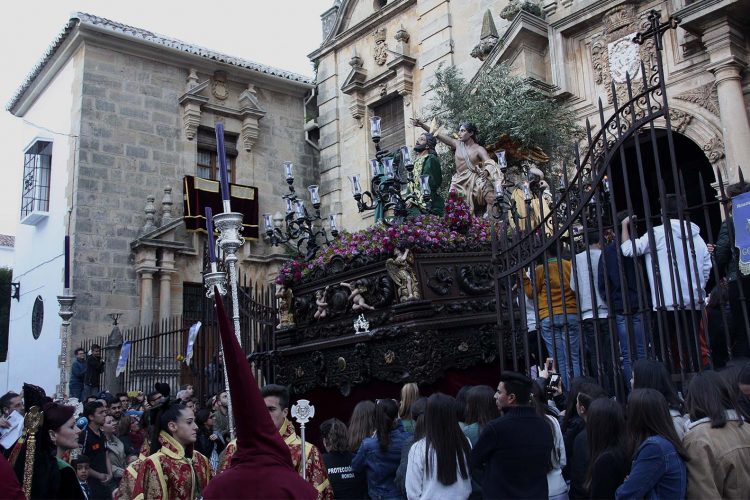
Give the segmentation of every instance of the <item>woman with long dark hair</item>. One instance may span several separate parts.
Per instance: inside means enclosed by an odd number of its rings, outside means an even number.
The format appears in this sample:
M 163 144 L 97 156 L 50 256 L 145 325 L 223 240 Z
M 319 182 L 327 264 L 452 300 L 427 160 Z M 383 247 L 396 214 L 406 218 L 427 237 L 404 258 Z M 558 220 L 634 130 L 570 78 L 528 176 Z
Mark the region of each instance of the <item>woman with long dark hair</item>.
M 624 480 L 629 470 L 629 462 L 626 449 L 625 421 L 622 407 L 618 402 L 605 398 L 600 398 L 591 402 L 587 412 L 586 429 L 590 464 L 586 486 L 592 499 L 610 499 L 615 497 L 615 493 L 618 487 Z
M 722 377 L 714 372 L 706 372 L 694 376 L 690 383 L 686 403 L 691 421 L 683 443 L 690 459 L 687 465 L 688 481 L 688 498 L 739 498 L 746 497 L 750 488 L 750 425 L 744 422 L 730 396 L 730 391 Z
M 376 405 L 372 401 L 366 400 L 358 403 L 354 408 L 348 424 L 348 443 L 350 451 L 356 453 L 364 439 L 372 435 L 375 430 L 375 413 Z
M 567 458 L 569 463 L 573 453 L 573 447 L 576 436 L 585 429 L 585 421 L 577 412 L 578 395 L 581 389 L 584 384 L 595 384 L 598 382 L 592 377 L 583 376 L 572 379 L 570 390 L 567 394 L 565 408 L 565 413 L 561 423 Z M 569 478 L 567 467 L 563 471 L 566 477 Z
M 80 430 L 75 424 L 75 407 L 52 402 L 46 395 L 42 388 L 24 383 L 24 404 L 26 412 L 22 437 L 15 446 L 11 454 L 10 462 L 27 498 L 32 499 L 85 499 L 74 469 L 62 459 L 64 453 L 78 448 L 78 437 Z
M 634 454 L 630 473 L 623 483 L 616 491 L 616 499 L 645 498 L 659 498 L 680 499 L 685 498 L 687 487 L 687 474 L 685 462 L 687 454 L 675 429 L 666 399 L 659 391 L 650 388 L 633 390 L 628 402 L 627 421 L 629 448 Z
M 352 468 L 355 473 L 367 473 L 368 493 L 371 498 L 387 498 L 391 499 L 402 498 L 395 485 L 395 476 L 400 460 L 401 451 L 403 444 L 409 435 L 398 422 L 398 405 L 393 399 L 382 399 L 377 401 L 375 412 L 375 434 L 363 440 L 352 462 Z
M 225 446 L 224 440 L 220 433 L 214 431 L 213 415 L 209 409 L 201 409 L 196 413 L 195 420 L 198 427 L 197 437 L 194 448 L 196 450 L 209 459 L 213 471 L 216 472 L 219 466 L 219 457 Z
M 133 492 L 136 498 L 140 493 L 147 499 L 191 500 L 202 496 L 202 491 L 212 476 L 211 467 L 207 458 L 193 449 L 197 436 L 197 428 L 193 412 L 180 403 L 167 400 L 154 410 L 152 416 L 152 432 L 150 444 L 151 455 L 143 461 Z
M 429 397 L 424 417 L 425 437 L 414 443 L 409 453 L 406 481 L 406 490 L 408 499 L 467 499 L 472 491 L 469 470 L 470 443 L 459 427 L 453 398 L 437 392 Z
M 492 387 L 485 385 L 471 387 L 466 396 L 465 424 L 463 431 L 473 447 L 476 443 L 485 425 L 494 419 L 500 417 L 494 397 L 496 391 Z
M 684 415 L 684 406 L 671 380 L 669 372 L 664 364 L 658 360 L 646 359 L 640 359 L 633 363 L 631 385 L 633 389 L 651 388 L 656 390 L 662 394 L 667 401 L 671 417 L 676 431 L 679 438 L 682 439 L 687 431 L 688 420 Z

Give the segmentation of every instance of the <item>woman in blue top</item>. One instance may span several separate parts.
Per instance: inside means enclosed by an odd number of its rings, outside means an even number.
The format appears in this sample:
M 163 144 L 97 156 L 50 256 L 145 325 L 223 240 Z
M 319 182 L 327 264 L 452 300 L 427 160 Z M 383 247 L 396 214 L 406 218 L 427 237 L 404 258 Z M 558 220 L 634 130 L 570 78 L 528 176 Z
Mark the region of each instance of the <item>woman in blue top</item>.
M 403 495 L 397 489 L 394 480 L 401 456 L 401 451 L 404 441 L 411 435 L 406 432 L 398 421 L 398 405 L 394 400 L 384 399 L 377 402 L 375 414 L 375 435 L 364 439 L 351 463 L 352 468 L 355 473 L 367 473 L 368 493 L 371 499 L 383 500 L 390 499 L 404 499 Z
M 682 499 L 686 498 L 687 475 L 686 466 L 687 454 L 680 441 L 673 425 L 666 399 L 660 392 L 647 388 L 633 390 L 628 402 L 627 425 L 631 448 L 634 452 L 631 472 L 616 492 L 616 499 L 647 498 L 645 499 Z

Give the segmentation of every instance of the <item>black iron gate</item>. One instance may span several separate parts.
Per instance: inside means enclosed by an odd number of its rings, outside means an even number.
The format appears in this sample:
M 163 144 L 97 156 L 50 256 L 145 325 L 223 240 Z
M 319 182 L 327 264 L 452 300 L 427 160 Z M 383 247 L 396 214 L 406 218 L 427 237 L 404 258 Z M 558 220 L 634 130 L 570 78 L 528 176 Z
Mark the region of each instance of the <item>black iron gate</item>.
M 530 370 L 548 356 L 554 359 L 566 386 L 572 377 L 591 374 L 618 396 L 624 395 L 634 360 L 652 356 L 662 360 L 681 383 L 688 374 L 715 365 L 715 358 L 731 359 L 735 347 L 749 336 L 747 313 L 732 316 L 722 293 L 722 269 L 713 257 L 718 212 L 729 204 L 721 180 L 680 170 L 670 120 L 662 56 L 662 36 L 667 30 L 676 28 L 678 21 L 672 18 L 662 25 L 658 11 L 649 15 L 650 29 L 637 35 L 633 42 L 653 44 L 655 53 L 648 67 L 642 61 L 637 75 L 627 75 L 623 85 L 611 84 L 613 110 L 607 119 L 600 98 L 597 124 L 586 122 L 584 145 L 576 146 L 571 164 L 563 166 L 561 179 L 547 184 L 531 173 L 518 193 L 505 199 L 525 200 L 518 206 L 507 205 L 493 238 L 493 255 L 496 266 L 500 358 L 503 369 Z M 710 183 L 718 180 L 722 196 L 711 195 Z M 707 307 L 707 290 L 713 289 L 717 299 Z M 739 286 L 741 310 L 745 311 L 745 299 Z M 699 192 L 699 203 L 687 204 Z M 684 184 L 687 177 L 697 186 Z

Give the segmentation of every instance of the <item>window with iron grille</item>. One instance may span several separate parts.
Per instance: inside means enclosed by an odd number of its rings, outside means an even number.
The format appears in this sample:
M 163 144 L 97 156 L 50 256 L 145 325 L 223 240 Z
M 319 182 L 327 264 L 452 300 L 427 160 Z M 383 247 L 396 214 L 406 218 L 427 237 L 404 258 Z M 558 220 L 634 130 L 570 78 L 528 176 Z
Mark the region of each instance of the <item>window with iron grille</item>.
M 22 191 L 21 220 L 33 212 L 49 212 L 50 185 L 52 150 L 52 142 L 39 140 L 25 151 L 24 160 L 24 169 Z
M 216 140 L 214 129 L 206 127 L 199 127 L 197 139 L 197 177 L 214 180 L 219 180 L 219 169 Z M 237 135 L 231 134 L 225 132 L 225 150 L 227 161 L 227 167 L 230 183 L 235 183 L 235 162 L 237 154 Z
M 202 283 L 191 283 L 185 282 L 183 285 L 183 318 L 186 322 L 193 323 L 197 321 L 205 321 L 206 312 L 205 309 L 205 290 Z

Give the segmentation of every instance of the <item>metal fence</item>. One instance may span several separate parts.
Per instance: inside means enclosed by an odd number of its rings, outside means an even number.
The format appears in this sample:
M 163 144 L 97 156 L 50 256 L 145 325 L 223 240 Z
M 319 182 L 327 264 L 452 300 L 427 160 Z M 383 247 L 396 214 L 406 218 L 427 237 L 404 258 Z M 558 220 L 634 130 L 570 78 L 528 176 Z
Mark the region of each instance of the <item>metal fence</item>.
M 147 325 L 124 330 L 123 339 L 132 345 L 123 376 L 123 389 L 128 390 L 139 390 L 145 393 L 153 391 L 155 382 L 169 383 L 173 396 L 183 385 L 193 385 L 196 396 L 201 404 L 224 388 L 223 365 L 219 353 L 220 349 L 219 336 L 213 300 L 203 296 L 199 306 L 201 314 L 192 314 L 189 319 L 178 316 Z M 241 340 L 243 348 L 248 355 L 254 352 L 273 350 L 273 330 L 276 314 L 273 287 L 249 286 L 245 276 L 240 282 L 239 293 Z M 201 321 L 202 325 L 193 347 L 193 355 L 189 366 L 184 359 L 187 353 L 189 329 L 197 321 Z M 266 362 L 254 368 L 256 377 L 261 382 L 269 378 L 272 367 Z M 231 311 L 231 304 L 226 302 L 227 311 Z M 106 343 L 106 336 L 103 342 L 99 342 L 103 347 Z
M 507 206 L 494 237 L 493 250 L 497 281 L 498 321 L 502 336 L 511 336 L 511 352 L 505 352 L 500 341 L 502 367 L 526 371 L 547 357 L 553 357 L 566 385 L 576 375 L 592 375 L 617 396 L 624 396 L 631 378 L 633 362 L 646 356 L 662 360 L 681 384 L 693 372 L 726 364 L 733 356 L 745 355 L 750 334 L 746 299 L 749 289 L 724 281 L 729 262 L 736 259 L 731 223 L 724 226 L 728 236 L 714 252 L 722 214 L 728 216 L 729 198 L 719 171 L 716 176 L 701 150 L 672 130 L 661 56 L 661 33 L 666 29 L 654 12 L 649 30 L 640 37 L 640 42 L 651 41 L 655 53 L 647 68 L 643 62 L 637 75 L 628 75 L 623 85 L 611 85 L 612 113 L 605 119 L 605 108 L 600 99 L 598 124 L 586 123 L 584 146 L 575 148 L 573 164 L 562 170 L 562 178 L 547 187 L 531 174 L 521 206 Z M 710 185 L 716 181 L 720 187 L 720 197 Z

